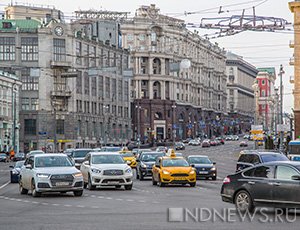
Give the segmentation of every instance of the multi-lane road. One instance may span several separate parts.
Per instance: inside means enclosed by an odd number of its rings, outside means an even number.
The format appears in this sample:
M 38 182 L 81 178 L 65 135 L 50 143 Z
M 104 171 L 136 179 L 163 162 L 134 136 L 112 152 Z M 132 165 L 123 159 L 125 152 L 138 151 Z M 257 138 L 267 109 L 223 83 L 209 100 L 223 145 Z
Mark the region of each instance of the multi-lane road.
M 272 210 L 267 211 L 268 218 L 258 213 L 251 222 L 248 217 L 244 222 L 235 212 L 233 205 L 222 202 L 220 196 L 220 189 L 223 179 L 226 175 L 234 172 L 237 155 L 241 149 L 238 142 L 228 142 L 223 146 L 218 146 L 209 148 L 193 147 L 188 146 L 185 151 L 182 151 L 185 156 L 199 154 L 209 155 L 213 161 L 217 162 L 218 176 L 217 181 L 205 180 L 199 180 L 195 189 L 188 186 L 173 186 L 160 188 L 152 185 L 151 180 L 140 181 L 134 180 L 133 191 L 118 190 L 107 188 L 93 191 L 85 190 L 83 197 L 75 197 L 71 194 L 52 194 L 43 196 L 39 198 L 34 198 L 29 195 L 19 195 L 18 184 L 9 184 L 3 187 L 9 179 L 9 169 L 7 163 L 0 163 L 0 230 L 5 230 L 68 229 L 118 229 L 122 230 L 141 229 L 264 229 L 298 229 L 300 215 L 293 221 L 294 216 L 289 215 L 290 219 L 284 218 L 280 220 L 273 218 L 274 214 Z M 184 213 L 184 216 L 178 216 L 177 213 Z M 248 148 L 253 148 L 252 142 Z M 183 220 L 178 223 L 173 220 Z

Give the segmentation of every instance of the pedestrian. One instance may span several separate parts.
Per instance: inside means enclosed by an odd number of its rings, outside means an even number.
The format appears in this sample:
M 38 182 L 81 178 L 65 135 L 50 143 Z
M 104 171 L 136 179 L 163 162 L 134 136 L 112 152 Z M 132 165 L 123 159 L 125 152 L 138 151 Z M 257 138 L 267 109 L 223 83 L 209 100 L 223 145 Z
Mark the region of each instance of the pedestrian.
M 6 153 L 5 151 L 6 157 L 6 163 L 10 162 L 9 161 L 10 155 L 8 151 Z
M 13 147 L 10 151 L 10 160 L 12 161 L 15 155 L 15 153 Z

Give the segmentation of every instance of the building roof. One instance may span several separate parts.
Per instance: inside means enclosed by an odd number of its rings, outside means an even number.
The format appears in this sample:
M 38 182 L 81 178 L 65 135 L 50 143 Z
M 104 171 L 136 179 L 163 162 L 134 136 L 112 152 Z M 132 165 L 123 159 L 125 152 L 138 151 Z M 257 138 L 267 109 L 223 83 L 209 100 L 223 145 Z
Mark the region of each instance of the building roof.
M 2 30 L 13 31 L 17 29 L 15 28 L 24 29 L 37 29 L 39 28 L 41 24 L 39 21 L 32 19 L 27 20 L 25 19 L 18 19 L 12 20 L 6 19 L 4 20 L 0 20 L 0 30 Z M 11 23 L 11 27 L 9 28 L 5 27 L 5 22 L 10 23 Z
M 261 72 L 266 72 L 272 75 L 275 75 L 275 68 L 273 67 L 267 67 L 265 68 L 259 68 L 257 69 Z

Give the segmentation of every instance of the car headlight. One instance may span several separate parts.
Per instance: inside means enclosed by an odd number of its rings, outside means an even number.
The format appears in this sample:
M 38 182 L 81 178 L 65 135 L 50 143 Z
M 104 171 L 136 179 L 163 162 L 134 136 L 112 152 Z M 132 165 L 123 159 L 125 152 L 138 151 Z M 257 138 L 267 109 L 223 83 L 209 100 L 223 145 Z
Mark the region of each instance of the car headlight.
M 91 172 L 93 173 L 100 174 L 101 172 L 101 170 L 95 168 L 91 168 Z
M 165 170 L 163 170 L 162 173 L 166 175 L 170 174 L 171 173 Z
M 127 168 L 125 171 L 125 173 L 131 174 L 132 173 L 132 169 L 131 168 Z
M 39 173 L 38 172 L 37 177 L 42 178 L 48 178 L 49 176 L 49 174 Z
M 144 164 L 141 164 L 142 169 L 143 168 L 147 168 L 148 167 Z
M 190 171 L 191 176 L 193 174 L 195 174 L 195 170 L 194 170 Z
M 13 169 L 12 174 L 17 175 L 15 174 L 19 174 L 19 171 L 15 170 L 14 171 Z
M 215 171 L 216 169 L 217 168 L 213 167 L 212 166 L 211 171 Z
M 75 178 L 82 177 L 82 173 L 80 172 L 74 174 L 73 175 Z

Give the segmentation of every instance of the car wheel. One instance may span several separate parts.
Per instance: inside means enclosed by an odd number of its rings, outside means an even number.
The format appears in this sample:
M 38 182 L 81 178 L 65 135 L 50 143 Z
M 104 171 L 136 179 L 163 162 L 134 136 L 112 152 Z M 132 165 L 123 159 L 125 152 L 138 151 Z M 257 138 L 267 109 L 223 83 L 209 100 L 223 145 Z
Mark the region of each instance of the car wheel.
M 35 182 L 36 181 L 32 180 L 31 190 L 32 192 L 32 196 L 35 197 L 40 197 L 41 196 L 41 192 L 37 192 L 36 189 Z
M 133 184 L 129 185 L 125 185 L 124 188 L 125 186 L 125 190 L 132 190 Z
M 234 200 L 235 204 L 237 210 L 243 212 L 248 211 L 252 212 L 254 209 L 254 207 L 251 196 L 250 195 L 247 191 L 243 190 L 240 190 L 236 195 Z
M 139 179 L 139 171 L 140 170 L 136 169 L 136 179 Z
M 157 185 L 157 181 L 155 181 L 153 175 L 152 177 L 152 185 Z
M 22 182 L 20 177 L 19 186 L 20 195 L 21 194 L 27 194 L 28 192 L 28 190 L 23 188 Z
M 140 173 L 139 176 L 140 181 L 144 180 L 144 175 L 143 177 L 142 173 Z
M 120 189 L 121 187 L 121 185 L 116 185 L 115 187 L 116 189 Z
M 192 187 L 195 187 L 196 186 L 196 182 L 194 182 L 190 183 L 191 188 Z
M 83 195 L 83 190 L 78 190 L 80 191 L 76 191 L 72 192 L 74 193 L 74 196 L 79 197 Z
M 85 182 L 83 182 L 83 188 L 86 189 L 87 187 L 87 183 Z
M 213 176 L 212 179 L 212 180 L 216 180 L 217 178 L 217 176 Z
M 92 185 L 92 183 L 90 175 L 88 177 L 88 183 L 87 188 L 90 190 L 95 190 L 96 188 L 96 186 Z
M 161 187 L 165 187 L 166 184 L 162 182 L 160 176 L 159 179 L 159 186 Z

